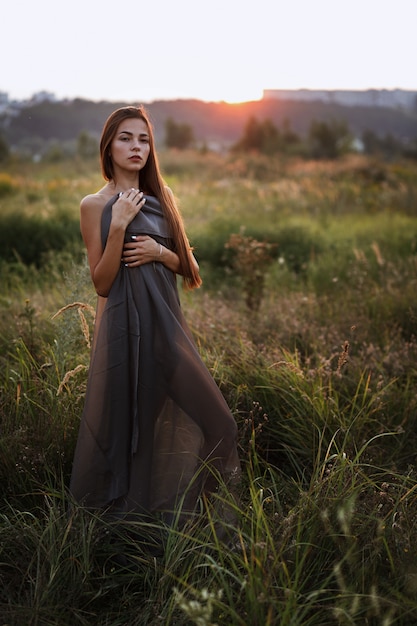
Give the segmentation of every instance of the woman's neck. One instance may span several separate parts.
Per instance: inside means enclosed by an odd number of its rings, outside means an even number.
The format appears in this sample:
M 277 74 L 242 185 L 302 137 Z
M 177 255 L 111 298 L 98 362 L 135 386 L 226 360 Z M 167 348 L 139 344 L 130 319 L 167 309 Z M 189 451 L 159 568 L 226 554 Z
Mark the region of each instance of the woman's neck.
M 117 193 L 122 191 L 126 191 L 127 189 L 132 188 L 139 189 L 139 177 L 137 173 L 133 173 L 135 174 L 131 176 L 127 176 L 119 177 L 108 182 L 109 187 L 113 193 Z

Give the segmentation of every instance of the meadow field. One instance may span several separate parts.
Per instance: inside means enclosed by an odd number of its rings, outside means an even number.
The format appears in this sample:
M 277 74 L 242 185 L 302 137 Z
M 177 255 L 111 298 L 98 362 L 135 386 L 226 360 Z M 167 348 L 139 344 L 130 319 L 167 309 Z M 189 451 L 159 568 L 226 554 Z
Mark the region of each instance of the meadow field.
M 334 161 L 170 151 L 160 153 L 164 175 L 179 201 L 204 281 L 199 291 L 181 293 L 183 308 L 202 355 L 227 400 L 237 421 L 243 474 L 237 499 L 225 487 L 207 504 L 206 514 L 183 527 L 155 522 L 145 530 L 164 534 L 164 551 L 157 556 L 131 538 L 131 530 L 71 505 L 67 487 L 85 391 L 95 300 L 79 232 L 78 211 L 80 198 L 102 186 L 97 162 L 76 159 L 51 163 L 10 162 L 0 175 L 0 626 L 284 626 L 413 625 L 417 623 L 417 391 L 417 163 L 349 155 Z M 218 509 L 232 506 L 240 522 L 223 541 L 216 533 Z M 128 568 L 116 559 L 121 545 L 130 558 Z

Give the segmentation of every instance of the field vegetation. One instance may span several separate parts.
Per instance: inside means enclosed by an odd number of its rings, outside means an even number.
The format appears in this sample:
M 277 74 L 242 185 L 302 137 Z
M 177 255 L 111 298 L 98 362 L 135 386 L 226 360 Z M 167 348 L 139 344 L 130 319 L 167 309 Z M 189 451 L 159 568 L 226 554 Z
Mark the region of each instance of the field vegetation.
M 102 185 L 97 161 L 77 159 L 49 163 L 9 162 L 0 175 L 0 624 L 10 626 L 191 626 L 286 626 L 409 625 L 417 623 L 417 491 L 415 457 L 417 446 L 417 163 L 348 155 L 332 161 L 273 156 L 166 151 L 161 154 L 163 173 L 178 198 L 203 276 L 203 288 L 191 293 L 181 292 L 183 308 L 204 359 L 230 405 L 239 427 L 239 444 L 243 473 L 237 500 L 224 488 L 206 505 L 206 514 L 183 527 L 165 527 L 162 522 L 113 525 L 98 515 L 87 514 L 69 502 L 68 483 L 85 390 L 95 299 L 78 229 L 79 199 Z M 239 518 L 238 528 L 228 528 L 228 541 L 217 538 L 217 511 L 231 506 Z M 134 538 L 135 530 L 164 535 L 164 551 L 157 556 Z M 129 556 L 127 563 L 117 559 L 121 551 Z

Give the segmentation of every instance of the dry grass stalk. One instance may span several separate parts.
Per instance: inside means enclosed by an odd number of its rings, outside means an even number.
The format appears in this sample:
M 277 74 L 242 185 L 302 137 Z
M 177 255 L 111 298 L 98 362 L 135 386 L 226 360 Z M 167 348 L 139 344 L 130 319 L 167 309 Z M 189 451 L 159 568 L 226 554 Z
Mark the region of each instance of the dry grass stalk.
M 344 365 L 348 362 L 349 358 L 349 350 L 350 346 L 349 341 L 345 340 L 342 346 L 342 350 L 339 356 L 338 362 L 337 373 L 339 375 L 341 375 L 341 371 Z
M 353 250 L 355 258 L 358 262 L 365 264 L 367 263 L 366 255 L 365 254 L 362 250 L 355 248 Z
M 80 319 L 82 333 L 86 342 L 88 348 L 90 349 L 91 345 L 90 338 L 90 333 L 88 324 L 82 309 L 78 307 L 78 312 Z
M 78 364 L 74 369 L 68 371 L 65 375 L 60 384 L 56 393 L 57 396 L 59 396 L 67 385 L 69 380 L 79 372 L 86 369 L 86 366 L 82 364 Z
M 371 249 L 372 249 L 375 255 L 378 264 L 381 268 L 385 263 L 384 259 L 382 256 L 379 246 L 377 242 L 373 242 L 371 245 Z
M 94 320 L 95 318 L 95 308 L 90 305 L 86 303 L 76 301 L 63 307 L 56 312 L 52 317 L 52 319 L 54 319 L 60 315 L 62 313 L 70 309 L 74 308 L 78 308 L 78 310 L 84 310 L 82 309 L 89 311 L 90 313 L 93 317 Z
M 298 376 L 302 378 L 304 378 L 304 372 L 295 364 L 294 363 L 283 360 L 274 363 L 269 367 L 282 368 L 286 368 Z
M 89 326 L 83 311 L 86 310 L 91 314 L 95 321 L 95 309 L 91 305 L 81 302 L 77 301 L 63 307 L 52 316 L 52 319 L 54 319 L 59 315 L 64 312 L 70 309 L 77 308 L 80 320 L 81 328 L 83 336 L 89 349 L 91 348 L 90 333 Z

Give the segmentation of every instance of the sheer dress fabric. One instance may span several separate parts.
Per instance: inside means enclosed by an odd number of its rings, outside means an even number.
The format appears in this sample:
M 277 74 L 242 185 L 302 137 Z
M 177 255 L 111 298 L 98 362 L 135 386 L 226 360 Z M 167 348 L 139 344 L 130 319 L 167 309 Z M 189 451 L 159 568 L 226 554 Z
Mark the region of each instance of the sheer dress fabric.
M 76 501 L 89 508 L 108 509 L 117 513 L 144 513 L 161 512 L 171 516 L 181 502 L 182 511 L 193 511 L 202 488 L 213 481 L 213 472 L 203 469 L 210 465 L 227 482 L 236 480 L 240 470 L 236 444 L 237 429 L 235 421 L 219 389 L 199 355 L 181 310 L 175 274 L 158 261 L 135 268 L 121 266 L 107 298 L 93 344 L 85 402 L 74 458 L 70 490 Z M 173 243 L 159 201 L 151 196 L 146 196 L 146 203 L 126 230 L 126 241 L 131 241 L 131 235 L 147 234 L 169 249 L 173 249 Z M 102 217 L 102 234 L 103 248 L 106 243 L 115 196 L 105 206 Z

